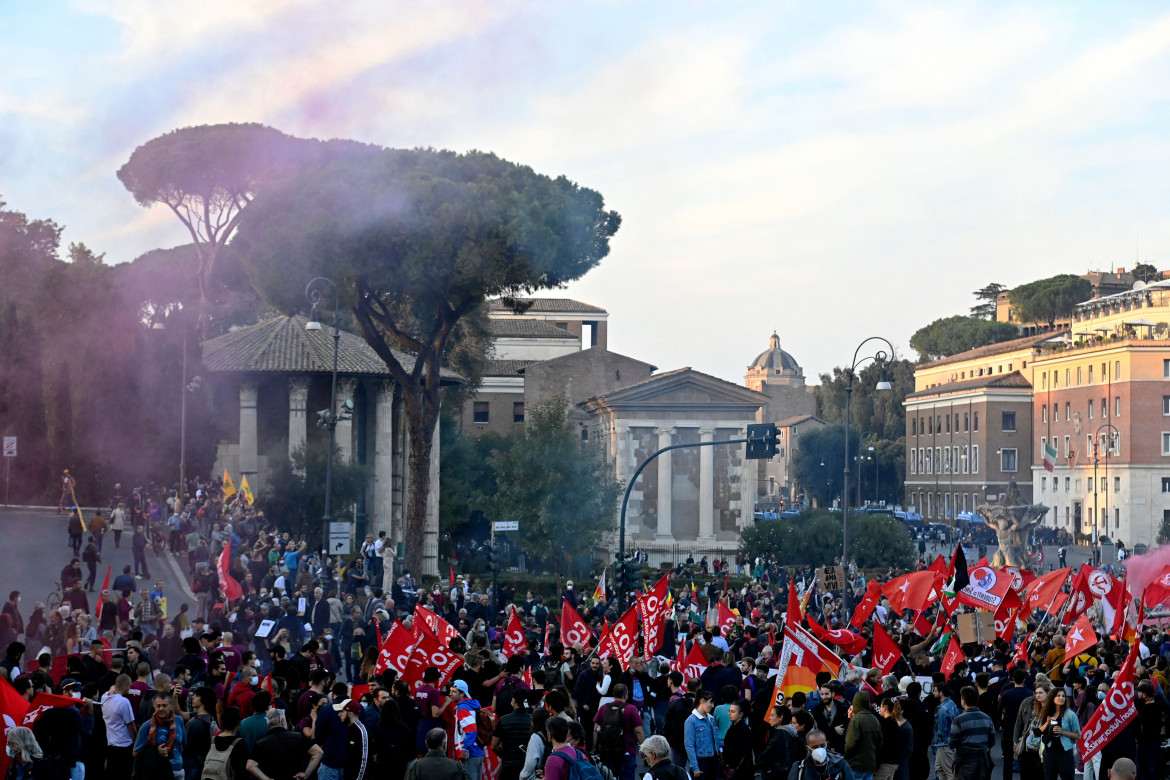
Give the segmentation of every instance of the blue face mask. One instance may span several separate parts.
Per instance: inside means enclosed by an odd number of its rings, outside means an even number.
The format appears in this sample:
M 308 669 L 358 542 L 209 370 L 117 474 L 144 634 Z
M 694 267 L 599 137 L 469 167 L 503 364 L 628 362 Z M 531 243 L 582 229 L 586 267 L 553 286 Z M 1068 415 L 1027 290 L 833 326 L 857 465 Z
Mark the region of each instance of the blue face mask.
M 15 753 L 10 745 L 6 745 L 6 753 L 9 758 L 15 758 Z

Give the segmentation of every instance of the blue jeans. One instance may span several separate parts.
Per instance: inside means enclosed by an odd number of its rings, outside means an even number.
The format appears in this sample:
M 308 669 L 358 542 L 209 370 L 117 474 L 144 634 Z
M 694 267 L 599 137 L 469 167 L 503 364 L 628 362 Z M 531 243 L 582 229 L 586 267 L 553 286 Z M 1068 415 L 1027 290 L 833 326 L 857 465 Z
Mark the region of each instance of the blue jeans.
M 870 772 L 859 772 L 854 769 L 853 774 L 854 780 L 873 780 L 874 773 Z
M 482 776 L 484 758 L 481 756 L 469 756 L 461 760 L 471 779 L 472 780 L 481 780 Z
M 317 770 L 317 776 L 318 780 L 343 780 L 343 769 L 330 767 L 323 764 L 320 764 Z
M 637 758 L 634 754 L 624 756 L 618 780 L 635 780 Z

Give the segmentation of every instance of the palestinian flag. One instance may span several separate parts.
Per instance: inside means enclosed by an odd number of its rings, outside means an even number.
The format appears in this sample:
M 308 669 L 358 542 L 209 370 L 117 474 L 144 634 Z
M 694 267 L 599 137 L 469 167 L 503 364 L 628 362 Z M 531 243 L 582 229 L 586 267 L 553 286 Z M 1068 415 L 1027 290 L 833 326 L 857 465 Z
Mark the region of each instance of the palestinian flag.
M 948 628 L 930 649 L 930 654 L 937 655 L 946 651 L 952 638 L 955 636 L 955 632 Z
M 1043 467 L 1049 472 L 1053 473 L 1057 456 L 1057 449 L 1051 444 L 1045 443 L 1042 449 Z
M 966 558 L 961 543 L 958 543 L 948 568 L 948 578 L 943 587 L 943 594 L 949 599 L 955 599 L 957 594 L 970 584 Z

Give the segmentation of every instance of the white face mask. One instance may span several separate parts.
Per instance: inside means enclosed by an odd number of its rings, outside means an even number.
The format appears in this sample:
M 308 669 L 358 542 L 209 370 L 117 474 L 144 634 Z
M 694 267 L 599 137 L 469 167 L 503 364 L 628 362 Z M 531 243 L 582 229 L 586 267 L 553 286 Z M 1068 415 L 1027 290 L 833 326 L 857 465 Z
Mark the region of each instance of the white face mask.
M 822 765 L 827 762 L 827 750 L 823 747 L 819 747 L 811 751 L 811 756 L 814 762 L 819 765 Z
M 257 685 L 259 681 L 259 679 L 257 676 L 253 676 L 249 678 L 249 684 L 253 686 Z

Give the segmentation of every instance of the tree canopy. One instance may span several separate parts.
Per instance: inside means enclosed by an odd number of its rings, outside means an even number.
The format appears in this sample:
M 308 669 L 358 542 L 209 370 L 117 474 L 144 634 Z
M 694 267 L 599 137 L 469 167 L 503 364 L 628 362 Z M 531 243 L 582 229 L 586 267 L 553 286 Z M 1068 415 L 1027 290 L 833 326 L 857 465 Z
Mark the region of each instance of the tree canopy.
M 763 520 L 743 530 L 740 548 L 750 559 L 758 556 L 768 559 L 774 557 L 779 564 L 798 566 L 825 566 L 840 562 L 843 540 L 842 520 L 839 513 L 822 510 L 810 510 L 795 517 Z M 907 529 L 896 519 L 888 515 L 851 514 L 849 519 L 850 531 L 850 556 L 860 567 L 868 569 L 908 569 L 913 567 L 917 555 Z
M 993 282 L 973 293 L 979 303 L 970 308 L 970 316 L 990 320 L 996 320 L 997 299 L 1000 293 L 1007 289 L 1005 285 Z
M 1019 330 L 1016 325 L 979 318 L 957 315 L 950 317 L 938 319 L 914 333 L 910 340 L 911 347 L 916 350 L 923 361 L 932 361 L 991 344 L 1018 338 Z
M 1137 263 L 1132 269 L 1132 275 L 1135 281 L 1140 281 L 1148 283 L 1162 280 L 1162 274 L 1157 267 L 1151 264 L 1143 263 Z
M 1049 329 L 1054 328 L 1056 319 L 1071 315 L 1076 305 L 1092 297 L 1092 284 L 1087 280 L 1073 274 L 1060 274 L 1055 276 L 1035 281 L 1013 288 L 1009 293 L 1016 320 L 1023 323 L 1034 322 L 1047 324 Z
M 561 177 L 552 178 L 484 152 L 458 153 L 426 149 L 388 150 L 359 147 L 269 186 L 250 205 L 233 245 L 239 249 L 254 285 L 265 301 L 286 312 L 304 308 L 303 288 L 312 277 L 327 276 L 337 285 L 342 302 L 352 310 L 363 335 L 401 387 L 410 436 L 410 488 L 405 532 L 407 568 L 420 570 L 430 478 L 428 464 L 440 403 L 440 371 L 458 325 L 493 296 L 513 296 L 562 285 L 593 269 L 609 251 L 609 241 L 620 225 L 619 214 L 605 209 L 601 195 Z M 418 356 L 410 371 L 392 352 L 392 347 Z
M 568 399 L 557 397 L 526 410 L 527 422 L 510 433 L 508 446 L 495 452 L 488 460 L 495 474 L 496 490 L 475 502 L 489 520 L 519 521 L 518 546 L 542 556 L 560 554 L 569 543 L 575 550 L 588 551 L 613 524 L 622 486 L 610 476 L 603 451 L 598 444 L 582 442 L 568 414 Z

